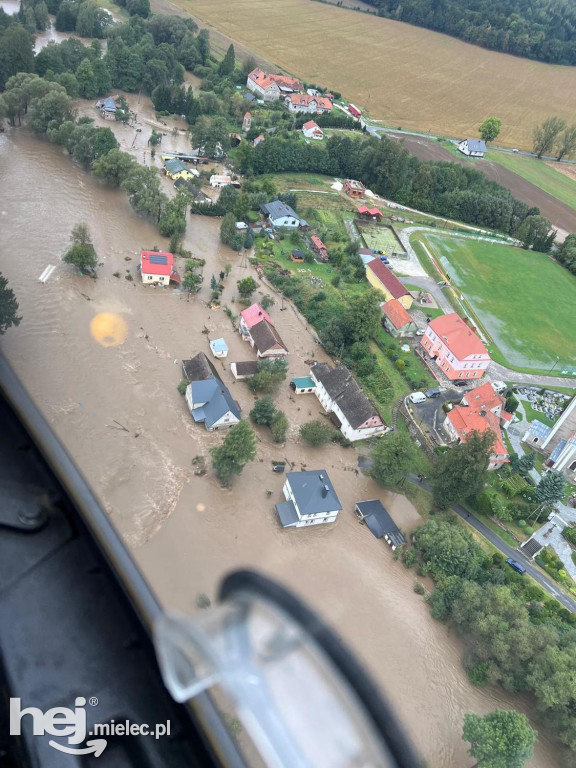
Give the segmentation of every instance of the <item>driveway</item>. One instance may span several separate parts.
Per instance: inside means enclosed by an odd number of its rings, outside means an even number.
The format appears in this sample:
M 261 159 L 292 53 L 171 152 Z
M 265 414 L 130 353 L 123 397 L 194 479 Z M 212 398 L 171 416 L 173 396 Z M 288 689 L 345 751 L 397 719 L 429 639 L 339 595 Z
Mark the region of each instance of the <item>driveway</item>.
M 437 398 L 428 398 L 425 402 L 418 404 L 414 404 L 407 400 L 407 407 L 412 410 L 412 415 L 415 422 L 423 431 L 428 431 L 438 444 L 448 444 L 450 440 L 442 425 L 446 416 L 442 407 L 444 403 L 448 401 L 456 403 L 460 402 L 463 396 L 462 392 L 455 389 L 445 389 Z

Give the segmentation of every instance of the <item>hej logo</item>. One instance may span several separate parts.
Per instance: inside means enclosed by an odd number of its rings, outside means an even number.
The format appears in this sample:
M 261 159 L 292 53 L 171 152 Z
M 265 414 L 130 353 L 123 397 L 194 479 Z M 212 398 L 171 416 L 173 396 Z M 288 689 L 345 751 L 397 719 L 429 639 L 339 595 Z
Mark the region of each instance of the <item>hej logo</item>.
M 21 698 L 10 698 L 10 735 L 20 735 L 22 719 L 25 715 L 31 715 L 33 723 L 33 734 L 38 737 L 47 734 L 58 737 L 68 737 L 68 742 L 71 746 L 80 744 L 85 741 L 87 730 L 87 721 L 85 707 L 86 699 L 78 696 L 75 700 L 75 710 L 64 707 L 55 707 L 44 713 L 36 707 L 21 708 Z M 48 743 L 53 747 L 63 752 L 71 754 L 86 754 L 93 753 L 96 758 L 103 752 L 108 742 L 104 739 L 95 739 L 85 743 L 87 747 L 81 748 L 67 747 L 52 740 Z M 97 699 L 91 699 L 90 703 L 97 703 Z

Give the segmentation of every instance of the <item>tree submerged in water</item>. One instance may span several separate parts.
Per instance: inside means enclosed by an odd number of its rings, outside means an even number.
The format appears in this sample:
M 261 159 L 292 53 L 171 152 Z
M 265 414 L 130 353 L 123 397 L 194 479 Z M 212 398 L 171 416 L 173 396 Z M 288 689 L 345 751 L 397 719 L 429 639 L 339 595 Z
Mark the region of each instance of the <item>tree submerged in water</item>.
M 240 475 L 245 465 L 256 457 L 256 438 L 253 430 L 247 422 L 241 421 L 231 428 L 221 445 L 211 449 L 213 468 L 222 485 L 226 486 L 231 475 Z
M 97 256 L 92 242 L 88 226 L 85 222 L 80 222 L 74 226 L 71 235 L 72 246 L 66 253 L 63 258 L 65 262 L 73 265 L 82 272 L 94 270 L 97 265 Z
M 8 328 L 12 326 L 18 326 L 22 318 L 17 315 L 19 306 L 12 289 L 8 288 L 8 281 L 0 272 L 0 335 L 3 335 Z

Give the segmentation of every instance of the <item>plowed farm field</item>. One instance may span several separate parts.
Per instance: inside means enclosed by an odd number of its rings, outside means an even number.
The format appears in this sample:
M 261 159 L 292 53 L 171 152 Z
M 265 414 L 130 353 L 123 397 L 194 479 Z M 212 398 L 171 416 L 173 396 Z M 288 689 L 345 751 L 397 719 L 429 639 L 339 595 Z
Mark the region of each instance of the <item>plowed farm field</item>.
M 476 136 L 479 123 L 488 115 L 498 115 L 504 126 L 498 144 L 530 149 L 533 126 L 552 114 L 561 116 L 571 123 L 576 109 L 576 67 L 553 66 L 489 51 L 440 34 L 398 22 L 307 0 L 151 0 L 155 11 L 170 5 L 198 19 L 287 72 L 338 91 L 369 113 L 371 117 L 399 127 L 459 137 Z

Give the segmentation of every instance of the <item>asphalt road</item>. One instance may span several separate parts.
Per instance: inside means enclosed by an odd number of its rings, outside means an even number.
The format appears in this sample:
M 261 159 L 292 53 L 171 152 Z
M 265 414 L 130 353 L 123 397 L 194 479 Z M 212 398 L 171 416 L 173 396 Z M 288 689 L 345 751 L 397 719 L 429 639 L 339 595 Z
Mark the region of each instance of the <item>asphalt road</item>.
M 530 559 L 526 558 L 521 550 L 512 547 L 507 544 L 495 533 L 476 517 L 460 505 L 456 505 L 453 509 L 457 514 L 481 534 L 506 557 L 510 557 L 518 561 L 525 567 L 528 574 L 547 592 L 556 599 L 567 609 L 576 614 L 576 601 L 569 597 L 559 589 L 555 582 L 537 568 Z M 408 480 L 422 487 L 429 492 L 433 489 L 425 482 L 420 483 L 416 476 L 409 476 Z

